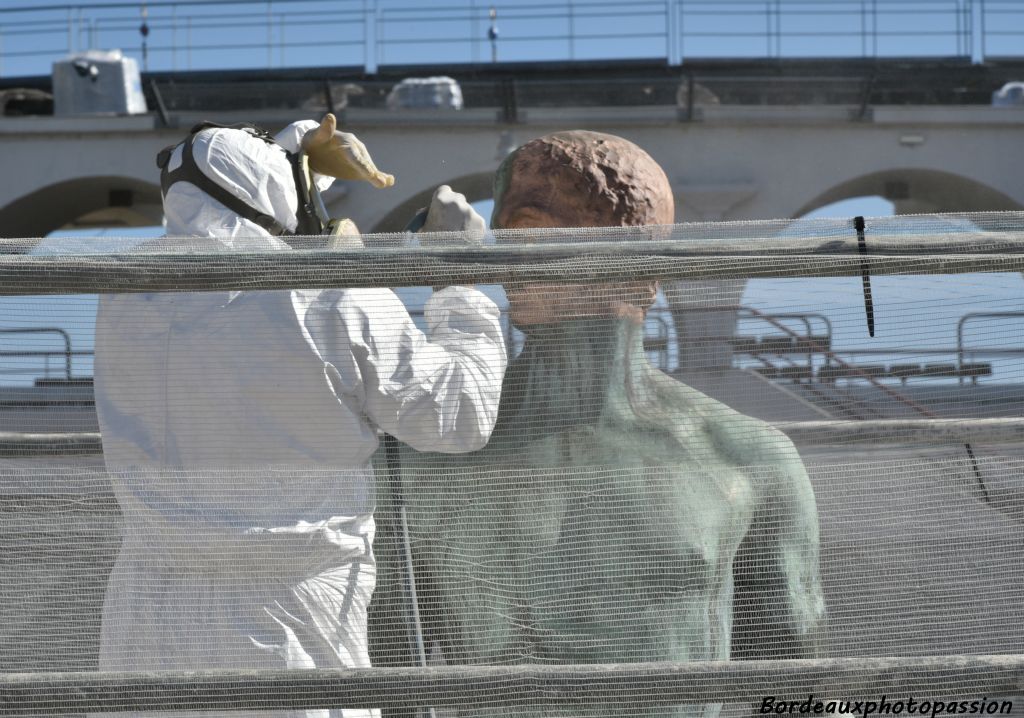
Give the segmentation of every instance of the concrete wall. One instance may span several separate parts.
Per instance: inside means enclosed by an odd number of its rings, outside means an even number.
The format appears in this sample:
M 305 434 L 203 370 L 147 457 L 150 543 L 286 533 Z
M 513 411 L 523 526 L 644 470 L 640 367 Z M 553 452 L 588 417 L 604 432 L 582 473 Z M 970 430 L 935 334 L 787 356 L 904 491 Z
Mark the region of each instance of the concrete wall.
M 507 151 L 531 138 L 561 129 L 586 128 L 622 135 L 645 147 L 664 167 L 677 192 L 680 221 L 793 217 L 845 197 L 877 194 L 894 198 L 898 211 L 958 211 L 1024 208 L 1024 111 L 1007 107 L 877 107 L 869 121 L 851 122 L 847 107 L 704 107 L 698 122 L 682 123 L 674 117 L 588 108 L 568 108 L 543 115 L 536 112 L 520 125 L 500 125 L 491 118 L 449 114 L 447 122 L 432 116 L 349 116 L 346 127 L 364 139 L 379 167 L 397 175 L 395 188 L 380 191 L 361 183 L 346 183 L 329 197 L 334 212 L 352 218 L 365 231 L 399 229 L 438 184 L 449 183 L 475 200 L 489 197 L 490 177 Z M 0 118 L 0 236 L 39 236 L 83 217 L 92 222 L 112 217 L 129 224 L 152 223 L 159 214 L 158 173 L 153 159 L 160 148 L 182 138 L 191 122 L 181 121 L 179 127 L 160 129 L 152 116 L 114 118 Z M 299 118 L 275 116 L 249 118 L 273 129 Z M 123 204 L 127 192 L 132 203 L 100 215 L 117 200 Z

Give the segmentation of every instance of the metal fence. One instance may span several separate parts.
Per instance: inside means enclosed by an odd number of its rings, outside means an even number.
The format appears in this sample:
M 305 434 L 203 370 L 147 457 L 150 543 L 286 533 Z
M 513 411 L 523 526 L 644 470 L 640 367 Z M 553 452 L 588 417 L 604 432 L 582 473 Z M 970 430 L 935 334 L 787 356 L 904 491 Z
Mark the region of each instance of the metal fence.
M 149 71 L 314 66 L 359 66 L 372 73 L 378 66 L 506 61 L 663 58 L 672 66 L 690 59 L 716 57 L 965 57 L 981 60 L 990 56 L 1019 56 L 1024 32 L 1024 6 L 1013 0 L 835 0 L 825 3 L 808 0 L 639 0 L 627 4 L 605 0 L 508 1 L 471 0 L 430 5 L 392 0 L 158 0 L 154 2 L 110 2 L 24 5 L 0 9 L 0 75 L 47 74 L 51 60 L 83 49 L 120 47 Z

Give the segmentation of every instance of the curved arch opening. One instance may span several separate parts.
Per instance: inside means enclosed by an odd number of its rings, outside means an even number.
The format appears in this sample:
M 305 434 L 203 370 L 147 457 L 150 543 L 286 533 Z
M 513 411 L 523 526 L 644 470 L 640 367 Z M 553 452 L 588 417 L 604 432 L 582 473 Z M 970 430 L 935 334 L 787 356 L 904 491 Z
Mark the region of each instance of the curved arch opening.
M 1019 210 L 1023 208 L 1021 204 L 1003 193 L 973 179 L 954 173 L 936 170 L 908 169 L 895 169 L 868 174 L 845 181 L 825 191 L 807 203 L 795 213 L 793 217 L 803 217 L 835 203 L 856 198 L 877 197 L 892 203 L 894 214 L 916 214 L 920 213 Z
M 895 214 L 895 206 L 893 202 L 879 196 L 856 196 L 826 204 L 812 210 L 801 217 L 802 219 L 821 218 L 848 218 L 858 216 L 886 216 Z
M 50 185 L 22 197 L 0 209 L 0 237 L 43 237 L 56 230 L 116 227 L 142 227 L 162 224 L 162 211 L 160 191 L 157 185 L 126 177 L 108 176 L 78 178 Z

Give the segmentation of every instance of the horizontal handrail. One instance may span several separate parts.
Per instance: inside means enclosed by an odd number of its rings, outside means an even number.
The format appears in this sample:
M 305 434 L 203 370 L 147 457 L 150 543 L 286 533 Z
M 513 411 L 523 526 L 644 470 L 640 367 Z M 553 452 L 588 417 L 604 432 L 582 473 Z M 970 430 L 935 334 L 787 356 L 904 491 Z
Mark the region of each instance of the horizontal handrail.
M 72 348 L 71 339 L 68 333 L 63 329 L 56 327 L 34 327 L 30 328 L 12 328 L 0 329 L 0 334 L 55 334 L 60 336 L 63 340 L 65 347 L 64 351 L 59 353 L 65 357 L 65 372 L 66 378 L 70 380 L 72 377 Z M 7 352 L 0 352 L 0 356 L 12 356 L 12 354 Z M 57 352 L 48 352 L 44 355 L 48 357 Z M 24 351 L 17 354 L 26 355 Z
M 774 426 L 798 444 L 805 445 L 872 444 L 902 444 L 909 443 L 932 444 L 956 444 L 969 443 L 1011 444 L 1024 441 L 1024 419 L 1011 418 L 967 419 L 956 418 L 952 419 L 887 419 L 846 421 L 837 420 L 787 422 L 775 422 Z
M 180 257 L 151 255 L 144 259 L 128 255 L 98 255 L 48 263 L 33 257 L 0 259 L 0 296 L 99 293 L 187 292 L 214 291 L 456 285 L 520 282 L 575 283 L 615 282 L 639 279 L 701 279 L 829 277 L 860 276 L 866 262 L 874 275 L 913 275 L 1024 272 L 1024 253 L 973 255 L 917 255 L 893 256 L 863 261 L 853 257 L 824 258 L 812 255 L 786 255 L 770 262 L 757 255 L 714 258 L 676 257 L 654 254 L 634 254 L 630 261 L 616 264 L 622 254 L 590 254 L 572 259 L 555 259 L 518 266 L 499 266 L 467 256 L 461 261 L 428 254 L 410 254 L 391 256 L 357 256 L 332 253 L 314 259 L 283 254 L 276 256 L 241 254 L 227 260 L 223 254 L 194 255 L 185 274 Z
M 964 347 L 964 326 L 969 322 L 976 319 L 986 319 L 1011 318 L 1024 319 L 1024 312 L 1020 311 L 997 311 L 995 312 L 971 312 L 964 315 L 959 319 L 956 327 L 957 345 L 956 353 L 958 366 L 963 366 L 964 362 L 964 358 L 967 351 Z M 970 352 L 972 355 L 992 353 L 971 348 Z M 1012 351 L 1016 353 L 1024 354 L 1024 349 L 1018 350 L 1004 350 L 998 353 L 1008 353 L 1008 351 Z
M 338 251 L 210 252 L 173 252 L 174 240 L 165 240 L 168 253 L 129 253 L 40 256 L 1 253 L 5 250 L 22 252 L 32 239 L 0 240 L 0 295 L 91 293 L 353 287 L 435 286 L 441 284 L 489 284 L 515 282 L 551 282 L 588 283 L 642 278 L 697 279 L 860 276 L 866 270 L 873 274 L 954 274 L 970 272 L 1011 272 L 1024 270 L 1024 234 L 1017 232 L 913 235 L 901 238 L 886 234 L 873 235 L 870 255 L 860 255 L 855 237 L 829 237 L 726 240 L 686 239 L 686 224 L 665 227 L 607 228 L 598 236 L 607 241 L 578 241 L 589 236 L 573 230 L 533 231 L 528 237 L 542 243 L 509 242 L 498 246 L 423 248 L 404 247 Z M 523 240 L 523 233 L 508 231 L 501 238 Z M 665 236 L 686 241 L 666 241 Z
M 915 419 L 837 420 L 776 422 L 771 424 L 801 445 L 874 444 L 882 443 L 893 444 L 909 443 L 936 444 L 969 442 L 999 444 L 1024 442 L 1024 418 L 955 418 L 950 419 Z M 64 454 L 85 455 L 102 453 L 101 434 L 97 432 L 28 433 L 16 432 L 0 432 L 0 458 L 43 456 L 55 456 Z
M 0 674 L 0 713 L 63 715 L 72 713 L 165 710 L 257 710 L 339 708 L 379 708 L 408 709 L 423 706 L 462 708 L 489 706 L 643 706 L 723 702 L 760 704 L 766 696 L 820 696 L 876 700 L 885 695 L 945 700 L 1019 694 L 1024 678 L 1024 655 L 997 655 L 799 660 L 567 665 L 459 666 L 428 668 L 394 668 L 111 673 L 104 672 Z
M 843 355 L 911 355 L 943 355 L 954 356 L 959 351 L 954 347 L 947 348 L 935 347 L 903 347 L 881 348 L 865 348 L 842 348 L 832 349 L 835 353 Z M 1024 355 L 1024 348 L 988 347 L 972 347 L 968 353 L 989 356 L 1019 356 Z

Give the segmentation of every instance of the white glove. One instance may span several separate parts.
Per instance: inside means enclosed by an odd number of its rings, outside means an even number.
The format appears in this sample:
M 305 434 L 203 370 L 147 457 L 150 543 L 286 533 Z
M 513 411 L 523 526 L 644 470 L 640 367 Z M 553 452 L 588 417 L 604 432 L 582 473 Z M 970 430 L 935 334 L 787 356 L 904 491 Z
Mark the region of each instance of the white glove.
M 481 244 L 486 231 L 486 222 L 473 208 L 462 194 L 455 192 L 447 185 L 441 185 L 434 193 L 422 227 L 417 232 L 422 233 L 447 232 L 462 232 L 464 242 L 477 245 Z M 448 242 L 454 242 L 454 238 L 448 238 Z M 445 243 L 440 237 L 437 241 Z

